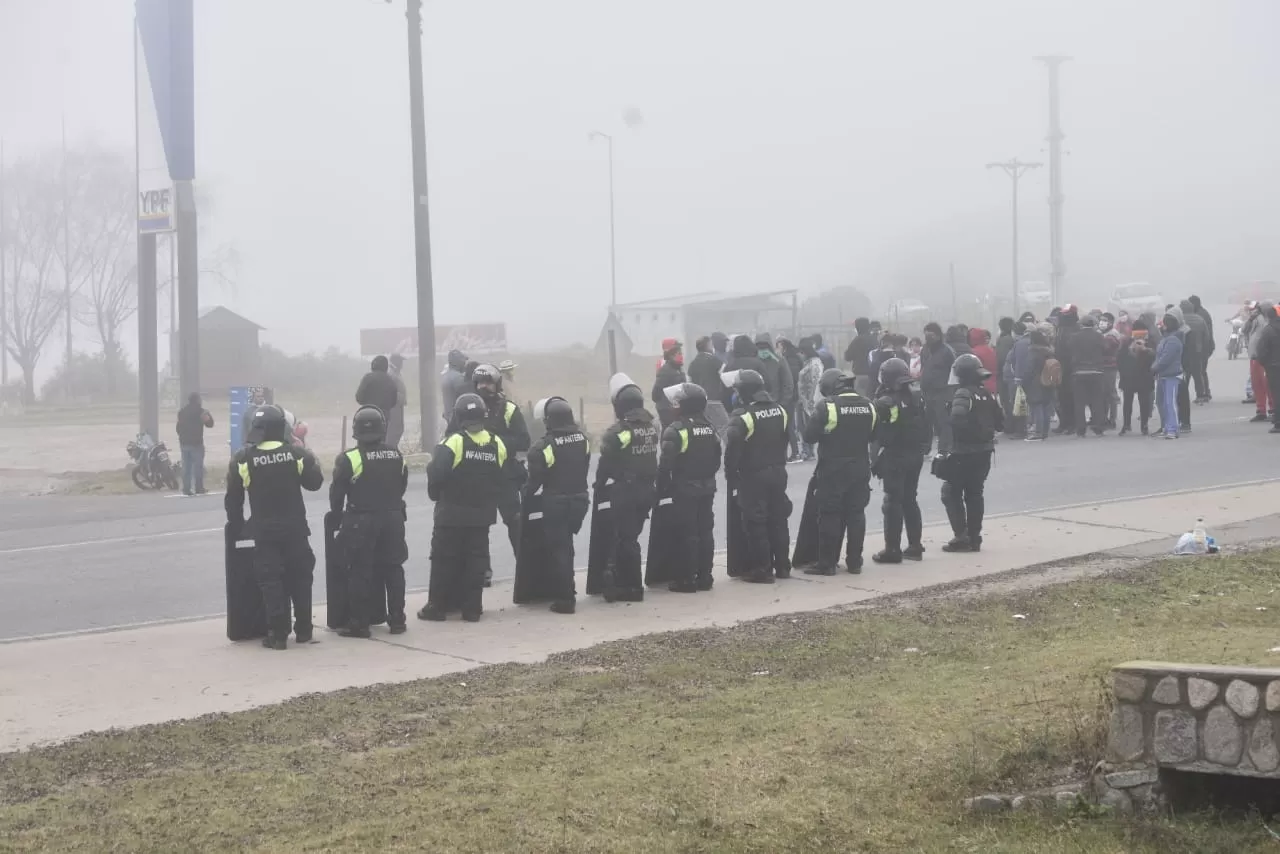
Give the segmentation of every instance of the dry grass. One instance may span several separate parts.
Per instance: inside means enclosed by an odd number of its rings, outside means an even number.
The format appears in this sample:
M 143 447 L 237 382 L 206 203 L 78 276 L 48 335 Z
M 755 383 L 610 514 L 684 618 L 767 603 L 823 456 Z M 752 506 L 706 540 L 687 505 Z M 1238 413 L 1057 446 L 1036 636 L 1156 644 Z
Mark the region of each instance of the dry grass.
M 1112 663 L 1135 657 L 1245 664 L 1273 663 L 1280 555 L 1269 554 L 1157 564 L 1131 574 L 982 599 L 925 603 L 906 609 L 780 618 L 731 629 L 653 636 L 564 655 L 545 665 L 497 667 L 444 679 L 307 697 L 276 707 L 81 739 L 63 746 L 0 757 L 0 851 L 319 851 L 323 850 L 689 852 L 1240 852 L 1272 850 L 1275 843 L 1257 821 L 1230 822 L 1202 815 L 1148 823 L 1094 815 L 968 817 L 957 806 L 964 796 L 1052 783 L 1098 758 L 1107 708 L 1101 681 Z

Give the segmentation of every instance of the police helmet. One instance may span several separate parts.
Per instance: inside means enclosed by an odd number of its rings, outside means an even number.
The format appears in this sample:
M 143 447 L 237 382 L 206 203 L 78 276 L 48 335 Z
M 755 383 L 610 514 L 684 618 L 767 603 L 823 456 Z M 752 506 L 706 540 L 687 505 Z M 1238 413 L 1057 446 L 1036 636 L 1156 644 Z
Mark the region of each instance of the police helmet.
M 979 357 L 971 353 L 959 355 L 953 362 L 951 376 L 951 384 L 968 386 L 977 385 L 992 375 L 983 365 Z
M 616 373 L 610 380 L 609 385 L 610 399 L 617 417 L 622 418 L 627 412 L 643 408 L 645 404 L 645 396 L 637 384 L 625 373 Z
M 487 407 L 480 395 L 473 393 L 467 393 L 459 396 L 454 403 L 453 412 L 453 420 L 459 428 L 466 429 L 482 425 L 487 417 Z
M 476 366 L 472 374 L 472 383 L 478 393 L 484 393 L 481 389 L 481 385 L 489 385 L 493 386 L 492 393 L 500 393 L 502 389 L 502 375 L 499 369 L 489 364 L 481 364 Z
M 284 441 L 288 426 L 287 419 L 283 409 L 273 404 L 267 404 L 257 408 L 252 414 L 250 423 L 249 442 L 254 444 L 266 441 Z
M 534 407 L 534 416 L 545 424 L 549 428 L 573 426 L 574 422 L 574 412 L 568 401 L 561 397 L 552 397 L 539 400 Z
M 911 382 L 910 369 L 906 362 L 898 358 L 886 359 L 881 365 L 879 373 L 879 382 L 884 387 L 894 389 L 898 388 Z
M 352 419 L 352 435 L 357 442 L 370 443 L 378 443 L 385 440 L 387 432 L 387 419 L 379 407 L 367 405 L 358 409 Z
M 765 390 L 766 386 L 764 379 L 759 372 L 751 369 L 744 369 L 733 372 L 734 376 L 732 380 L 732 386 L 744 401 Z
M 847 378 L 847 374 L 843 370 L 832 368 L 824 371 L 820 377 L 819 388 L 819 392 L 822 396 L 827 397 L 835 394 Z
M 704 412 L 708 401 L 705 390 L 699 385 L 687 382 L 665 388 L 663 392 L 668 401 L 683 414 L 694 415 Z

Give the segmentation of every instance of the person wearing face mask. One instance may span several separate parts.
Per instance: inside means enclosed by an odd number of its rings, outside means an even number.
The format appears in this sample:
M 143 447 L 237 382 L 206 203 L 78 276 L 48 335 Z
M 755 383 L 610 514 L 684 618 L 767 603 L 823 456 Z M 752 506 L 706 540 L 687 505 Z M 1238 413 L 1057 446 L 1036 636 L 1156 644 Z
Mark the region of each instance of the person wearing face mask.
M 1133 325 L 1129 336 L 1124 342 L 1118 354 L 1119 385 L 1123 393 L 1123 420 L 1120 436 L 1131 432 L 1133 405 L 1136 396 L 1139 406 L 1139 418 L 1141 435 L 1149 435 L 1149 421 L 1152 413 L 1155 384 L 1155 377 L 1152 370 L 1155 359 L 1155 349 L 1152 345 L 1147 318 L 1141 317 Z
M 654 404 L 663 430 L 676 419 L 676 411 L 665 394 L 666 389 L 683 384 L 687 379 L 683 368 L 684 360 L 681 342 L 673 338 L 667 338 L 662 341 L 663 355 L 663 363 L 658 369 L 650 397 Z

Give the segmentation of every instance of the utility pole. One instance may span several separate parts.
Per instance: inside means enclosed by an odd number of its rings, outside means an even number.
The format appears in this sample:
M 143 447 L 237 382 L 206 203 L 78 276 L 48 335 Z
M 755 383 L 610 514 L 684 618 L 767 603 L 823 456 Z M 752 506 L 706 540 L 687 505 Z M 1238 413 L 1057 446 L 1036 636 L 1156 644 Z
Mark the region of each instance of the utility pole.
M 955 273 L 955 266 L 953 261 L 949 265 L 949 274 L 951 291 L 952 309 L 952 323 L 958 322 L 958 310 L 957 291 Z
M 7 325 L 8 321 L 7 294 L 8 289 L 6 264 L 7 252 L 7 229 L 6 184 L 4 142 L 0 139 L 0 388 L 8 385 L 8 332 Z
M 615 334 L 617 297 L 616 280 L 616 245 L 613 136 L 599 131 L 592 131 L 589 135 L 590 140 L 603 139 L 607 142 L 608 162 L 610 249 L 610 271 L 611 293 L 608 336 L 610 375 L 617 374 L 616 338 Z
M 69 401 L 74 393 L 72 367 L 73 355 L 71 266 L 69 224 L 69 188 L 65 118 L 63 115 L 61 123 L 62 166 L 61 170 L 62 196 L 63 244 L 65 330 L 66 345 L 65 362 L 65 376 L 66 382 L 64 393 Z
M 1023 174 L 1032 169 L 1038 168 L 1043 165 L 1038 162 L 1024 162 L 1014 158 L 1008 161 L 988 163 L 986 169 L 1000 168 L 1011 178 L 1012 188 L 1012 284 L 1013 314 L 1015 318 L 1019 313 L 1019 295 L 1020 290 L 1019 273 L 1018 205 L 1018 183 Z
M 1062 187 L 1061 163 L 1063 134 L 1060 122 L 1059 71 L 1062 62 L 1070 61 L 1071 57 L 1059 55 L 1036 56 L 1034 60 L 1045 63 L 1048 72 L 1049 94 L 1049 130 L 1047 138 L 1049 145 L 1050 193 L 1049 197 L 1050 217 L 1050 254 L 1051 297 L 1054 305 L 1062 305 L 1062 291 L 1066 269 L 1063 252 L 1063 236 L 1062 211 L 1064 199 Z
M 422 40 L 422 0 L 406 0 L 413 178 L 419 367 L 419 383 L 422 450 L 426 451 L 435 445 L 437 425 L 437 388 L 435 362 L 434 314 L 429 221 Z

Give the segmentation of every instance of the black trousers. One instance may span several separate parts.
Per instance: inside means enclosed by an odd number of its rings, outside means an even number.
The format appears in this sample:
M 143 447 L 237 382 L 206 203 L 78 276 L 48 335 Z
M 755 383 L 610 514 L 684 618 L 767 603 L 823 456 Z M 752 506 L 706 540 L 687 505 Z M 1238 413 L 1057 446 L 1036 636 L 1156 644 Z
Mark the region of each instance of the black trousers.
M 589 507 L 589 499 L 586 493 L 579 495 L 547 495 L 542 498 L 543 530 L 548 562 L 547 581 L 550 594 L 554 601 L 573 601 L 576 597 L 574 570 L 574 535 L 580 530 Z
M 508 484 L 509 488 L 504 494 L 499 503 L 498 507 L 499 515 L 506 528 L 514 556 L 518 559 L 522 524 L 521 503 L 521 483 L 514 481 Z M 491 570 L 486 579 L 491 578 Z
M 1131 426 L 1134 399 L 1137 398 L 1139 405 L 1139 416 L 1141 428 L 1147 428 L 1152 412 L 1154 392 L 1154 388 L 1145 387 L 1137 390 L 1126 389 L 1122 391 L 1123 399 L 1123 427 L 1127 429 Z
M 908 546 L 920 546 L 922 538 L 922 516 L 918 501 L 918 485 L 923 463 L 923 454 L 897 455 L 886 454 L 881 458 L 880 471 L 882 482 L 885 550 L 890 553 L 900 553 L 902 549 L 901 539 L 905 524 Z
M 1073 422 L 1077 435 L 1085 435 L 1087 425 L 1098 431 L 1105 426 L 1107 399 L 1104 377 L 1103 373 L 1077 373 L 1072 376 L 1074 416 Z M 1088 408 L 1090 417 L 1087 423 L 1085 417 L 1086 406 Z
M 615 483 L 612 495 L 612 506 L 615 523 L 615 539 L 611 572 L 611 582 L 606 579 L 606 586 L 618 590 L 644 590 L 640 539 L 653 502 L 652 494 L 628 494 L 623 484 Z
M 835 567 L 838 562 L 842 545 L 847 543 L 846 563 L 849 568 L 861 567 L 866 528 L 866 508 L 870 499 L 870 473 L 860 473 L 850 466 L 836 466 L 823 471 L 823 463 L 819 461 L 816 482 L 816 499 L 818 503 L 818 567 L 828 569 Z
M 743 472 L 737 484 L 739 505 L 741 512 L 747 548 L 749 571 L 764 574 L 772 570 L 784 575 L 790 572 L 790 542 L 788 520 L 792 510 L 792 505 L 786 493 L 787 475 L 785 467 L 775 466 L 752 472 Z
M 1177 396 L 1177 409 L 1180 429 L 1185 429 L 1191 427 L 1191 407 L 1190 386 L 1192 381 L 1190 372 L 1184 372 L 1179 384 Z
M 254 569 L 263 597 L 268 626 L 271 632 L 282 637 L 289 633 L 291 616 L 295 633 L 306 635 L 312 631 L 312 589 L 315 560 L 306 531 L 295 533 L 259 533 L 255 534 Z
M 1273 426 L 1280 426 L 1280 404 L 1275 403 L 1280 399 L 1280 366 L 1264 366 L 1269 396 L 1271 402 Z
M 489 526 L 450 526 L 435 524 L 432 533 L 428 603 L 447 610 L 460 607 L 464 615 L 479 615 L 482 610 L 482 598 L 485 575 L 490 569 Z
M 925 391 L 924 400 L 931 431 L 931 437 L 936 438 L 936 449 L 938 453 L 944 455 L 950 452 L 952 441 L 952 432 L 950 424 L 949 405 L 953 394 L 950 389 Z
M 1210 395 L 1210 391 L 1208 375 L 1208 363 L 1213 351 L 1208 351 L 1200 359 L 1197 371 L 1194 378 L 1196 394 L 1196 399 L 1202 399 L 1206 398 Z
M 1074 375 L 1063 375 L 1061 384 L 1058 389 L 1058 410 L 1059 424 L 1057 431 L 1062 433 L 1071 432 L 1077 429 L 1076 418 L 1076 408 L 1074 390 Z
M 941 492 L 941 498 L 954 534 L 958 538 L 967 538 L 980 543 L 983 520 L 985 513 L 984 485 L 990 471 L 992 451 L 954 454 L 947 461 L 948 468 Z
M 794 402 L 784 405 L 787 418 L 787 430 L 790 455 L 793 457 L 799 456 L 799 444 L 798 425 L 796 417 L 797 404 Z
M 349 623 L 352 628 L 367 629 L 373 613 L 380 609 L 376 601 L 386 593 L 388 625 L 405 625 L 405 578 L 403 566 L 408 557 L 403 510 L 374 513 L 345 512 L 338 536 L 347 556 L 348 573 Z
M 677 490 L 673 497 L 679 528 L 678 537 L 681 544 L 680 555 L 681 562 L 676 574 L 677 580 L 687 582 L 711 580 L 715 548 L 714 525 L 714 508 L 715 494 L 705 495 L 683 495 Z

